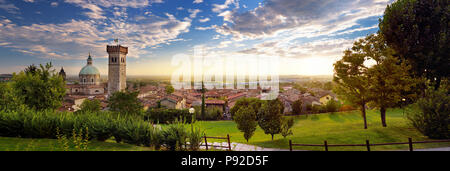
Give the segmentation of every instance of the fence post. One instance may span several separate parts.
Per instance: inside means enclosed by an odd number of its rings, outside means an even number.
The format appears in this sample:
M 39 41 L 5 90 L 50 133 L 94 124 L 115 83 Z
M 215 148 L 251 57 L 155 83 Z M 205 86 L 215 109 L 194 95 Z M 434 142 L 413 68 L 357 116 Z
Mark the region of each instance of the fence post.
M 292 142 L 293 141 L 289 140 L 289 148 L 291 152 L 292 150 Z
M 369 140 L 366 140 L 367 151 L 370 151 L 370 145 Z
M 409 146 L 409 151 L 413 151 L 413 147 L 412 138 L 408 138 Z
M 230 137 L 228 133 L 227 135 L 228 145 L 229 151 L 231 151 L 231 146 Z
M 208 150 L 207 138 L 205 134 L 204 138 L 206 147 L 206 150 Z
M 324 142 L 325 151 L 328 151 L 328 147 L 326 139 Z

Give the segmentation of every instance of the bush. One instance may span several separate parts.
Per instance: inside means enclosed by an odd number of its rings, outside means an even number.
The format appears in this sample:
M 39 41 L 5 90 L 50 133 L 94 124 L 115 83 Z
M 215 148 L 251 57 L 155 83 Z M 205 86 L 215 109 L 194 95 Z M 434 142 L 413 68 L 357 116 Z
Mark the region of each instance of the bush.
M 84 112 L 97 112 L 101 110 L 101 104 L 99 100 L 95 99 L 89 100 L 91 99 L 87 99 L 85 100 L 84 100 L 82 104 L 80 106 L 80 110 L 77 111 L 77 113 Z
M 336 112 L 338 111 L 340 107 L 340 103 L 337 101 L 333 99 L 331 100 L 330 100 L 326 103 L 325 108 L 326 108 L 326 112 Z
M 192 126 L 191 124 L 191 130 L 188 135 L 189 145 L 191 150 L 196 151 L 200 148 L 201 143 L 203 139 L 204 131 L 199 128 L 194 128 L 193 124 Z
M 144 120 L 148 120 L 155 123 L 169 124 L 173 123 L 178 120 L 179 121 L 181 121 L 185 123 L 191 123 L 193 119 L 193 114 L 190 114 L 188 110 L 186 109 L 178 110 L 180 109 L 171 109 L 157 108 L 155 109 L 149 109 L 144 116 Z
M 210 107 L 206 108 L 205 115 L 206 116 L 201 116 L 201 106 L 196 106 L 195 108 L 194 106 L 195 112 L 195 116 L 196 120 L 218 120 L 222 119 L 222 109 L 219 107 Z
M 426 92 L 426 96 L 420 99 L 414 104 L 409 108 L 413 109 L 409 111 L 407 117 L 410 121 L 414 127 L 422 133 L 430 138 L 442 139 L 446 139 L 450 138 L 449 126 L 450 118 L 450 106 L 449 108 L 450 101 L 450 97 L 446 89 L 442 88 L 438 90 L 428 89 Z
M 345 111 L 351 111 L 356 109 L 352 106 L 350 105 L 342 105 L 339 109 L 339 111 L 342 111 L 340 112 Z
M 168 150 L 173 151 L 179 150 L 183 150 L 183 146 L 184 144 L 185 146 L 188 133 L 186 131 L 184 125 L 180 123 L 176 123 L 176 124 L 169 125 L 167 128 L 162 131 L 162 144 L 164 144 Z
M 98 113 L 87 112 L 76 114 L 68 112 L 42 111 L 25 110 L 21 111 L 0 111 L 0 136 L 7 137 L 44 138 L 73 137 L 74 133 L 79 134 L 80 130 L 87 133 L 83 135 L 90 135 L 82 138 L 88 140 L 95 139 L 101 141 L 114 137 L 117 142 L 122 142 L 142 146 L 152 146 L 158 151 L 163 144 L 168 150 L 184 150 L 184 146 L 189 139 L 191 150 L 198 150 L 202 139 L 203 131 L 198 128 L 193 128 L 188 132 L 184 123 L 175 121 L 165 129 L 161 130 L 159 126 L 155 126 L 150 122 L 146 121 L 140 117 L 128 115 L 119 115 L 109 112 L 96 112 Z

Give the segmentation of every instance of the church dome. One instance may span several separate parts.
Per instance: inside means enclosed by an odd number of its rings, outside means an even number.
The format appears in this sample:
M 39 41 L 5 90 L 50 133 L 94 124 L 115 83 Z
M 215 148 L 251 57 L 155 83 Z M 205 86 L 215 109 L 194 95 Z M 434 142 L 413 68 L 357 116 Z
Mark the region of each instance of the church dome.
M 100 73 L 96 67 L 92 65 L 92 58 L 90 54 L 90 52 L 87 60 L 87 65 L 83 67 L 80 71 L 79 75 L 100 75 Z
M 83 67 L 80 72 L 79 75 L 100 75 L 100 73 L 96 67 L 92 65 L 87 65 Z

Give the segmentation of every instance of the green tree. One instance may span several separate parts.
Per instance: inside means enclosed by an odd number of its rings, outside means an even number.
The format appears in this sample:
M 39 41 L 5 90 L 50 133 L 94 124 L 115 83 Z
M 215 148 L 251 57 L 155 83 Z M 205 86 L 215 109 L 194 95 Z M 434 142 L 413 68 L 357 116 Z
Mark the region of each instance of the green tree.
M 0 83 L 0 111 L 3 110 L 7 110 L 14 111 L 18 109 L 19 109 L 19 107 L 23 106 L 21 99 L 14 95 L 14 92 L 12 88 L 10 83 Z
M 409 74 L 410 66 L 403 62 L 401 63 L 398 59 L 393 56 L 394 52 L 393 49 L 389 48 L 385 42 L 381 34 L 375 35 L 373 34 L 366 37 L 363 44 L 363 51 L 367 57 L 375 61 L 376 64 L 368 69 L 369 83 L 370 81 L 369 87 L 370 105 L 380 109 L 381 119 L 383 127 L 387 127 L 386 120 L 386 109 L 395 106 L 402 98 L 402 92 L 409 92 L 414 82 L 414 81 Z
M 449 124 L 450 122 L 450 97 L 448 94 L 450 89 L 441 87 L 437 91 L 432 88 L 427 89 L 425 97 L 419 99 L 411 108 L 413 109 L 407 112 L 407 117 L 415 128 L 425 135 L 429 137 L 429 138 L 446 139 L 450 138 Z
M 449 30 L 450 6 L 448 0 L 398 0 L 387 6 L 383 18 L 379 24 L 381 33 L 385 37 L 387 44 L 395 50 L 401 58 L 411 62 L 412 68 L 412 74 L 419 77 L 425 76 L 429 80 L 435 85 L 435 90 L 439 87 L 442 79 L 448 79 L 449 76 L 450 60 L 449 56 L 450 52 L 449 43 L 450 28 Z
M 264 102 L 259 110 L 257 117 L 259 126 L 263 129 L 265 134 L 270 134 L 273 140 L 275 134 L 279 134 L 281 131 L 282 119 L 283 115 L 284 107 L 282 103 L 279 99 L 274 99 L 276 100 L 271 100 Z
M 240 131 L 244 133 L 244 138 L 248 141 L 252 136 L 253 135 L 257 125 L 255 112 L 249 107 L 243 107 L 238 110 L 233 118 L 237 125 L 237 127 Z
M 66 92 L 65 83 L 62 77 L 52 69 L 52 64 L 48 62 L 45 66 L 41 64 L 39 68 L 35 68 L 34 64 L 18 74 L 14 74 L 13 76 L 11 85 L 16 97 L 22 100 L 25 105 L 30 108 L 35 110 L 56 109 L 60 107 Z
M 95 99 L 89 100 L 91 99 L 85 99 L 81 105 L 80 106 L 80 110 L 78 111 L 83 112 L 97 112 L 101 110 L 101 104 L 99 100 Z
M 174 87 L 173 89 L 172 85 L 167 85 L 165 88 L 165 92 L 168 94 L 172 94 L 174 91 Z
M 291 129 L 294 124 L 294 119 L 291 117 L 287 118 L 289 117 L 283 117 L 282 119 L 281 130 L 281 134 L 285 139 L 288 135 L 292 135 L 293 133 Z
M 335 84 L 334 91 L 340 98 L 345 100 L 360 107 L 360 108 L 364 122 L 364 129 L 367 129 L 366 112 L 366 105 L 369 101 L 368 96 L 368 85 L 369 85 L 367 72 L 368 68 L 364 64 L 367 57 L 363 51 L 363 47 L 364 39 L 360 39 L 359 41 L 355 42 L 352 48 L 348 50 L 344 51 L 344 55 L 341 60 L 337 61 L 334 65 L 334 74 L 333 81 Z
M 292 103 L 292 106 L 293 114 L 301 114 L 302 110 L 302 106 L 303 104 L 301 100 L 302 99 L 299 99 L 295 101 Z
M 117 112 L 121 114 L 138 114 L 143 111 L 143 107 L 140 101 L 137 96 L 138 96 L 139 92 L 137 91 L 133 92 L 127 91 L 123 92 L 119 91 L 114 93 L 108 99 L 108 107 L 109 107 L 111 111 L 113 111 Z
M 260 107 L 263 102 L 260 99 L 256 98 L 241 98 L 237 100 L 235 104 L 230 110 L 231 116 L 233 117 L 237 111 L 241 108 L 249 106 L 254 111 L 252 112 L 256 113 L 258 112 Z M 258 119 L 257 117 L 256 119 Z

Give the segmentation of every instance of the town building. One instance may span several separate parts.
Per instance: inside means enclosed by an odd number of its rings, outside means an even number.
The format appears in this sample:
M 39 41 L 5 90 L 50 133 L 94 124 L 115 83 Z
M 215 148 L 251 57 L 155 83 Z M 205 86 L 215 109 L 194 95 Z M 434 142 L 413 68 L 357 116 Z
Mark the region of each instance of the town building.
M 11 80 L 13 75 L 11 74 L 0 74 L 0 82 L 7 82 Z

